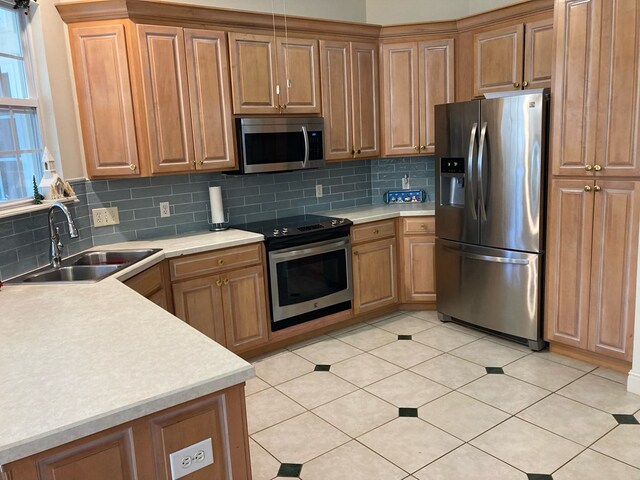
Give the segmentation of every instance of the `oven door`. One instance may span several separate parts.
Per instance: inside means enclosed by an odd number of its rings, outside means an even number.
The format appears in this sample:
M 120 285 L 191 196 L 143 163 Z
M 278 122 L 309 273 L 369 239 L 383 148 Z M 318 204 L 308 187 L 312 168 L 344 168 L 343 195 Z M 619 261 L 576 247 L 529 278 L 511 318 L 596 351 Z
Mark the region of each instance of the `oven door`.
M 351 302 L 352 294 L 351 247 L 349 237 L 338 238 L 269 252 L 269 272 L 270 280 L 273 330 L 279 329 L 276 323 L 285 321 L 289 324 L 297 323 L 286 321 L 300 316 L 302 321 L 311 319 L 309 313 L 346 302 Z

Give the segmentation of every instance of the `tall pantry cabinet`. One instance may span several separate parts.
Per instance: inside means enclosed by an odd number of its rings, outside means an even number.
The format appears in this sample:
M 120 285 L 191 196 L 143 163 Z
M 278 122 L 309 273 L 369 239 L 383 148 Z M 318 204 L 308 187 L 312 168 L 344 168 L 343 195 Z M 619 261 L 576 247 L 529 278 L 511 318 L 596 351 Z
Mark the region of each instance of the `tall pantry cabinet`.
M 555 8 L 555 49 L 551 130 L 551 153 L 547 239 L 547 266 L 545 320 L 545 337 L 553 344 L 565 345 L 610 358 L 630 362 L 632 356 L 640 206 L 640 0 L 620 0 L 613 2 L 594 0 L 557 0 Z

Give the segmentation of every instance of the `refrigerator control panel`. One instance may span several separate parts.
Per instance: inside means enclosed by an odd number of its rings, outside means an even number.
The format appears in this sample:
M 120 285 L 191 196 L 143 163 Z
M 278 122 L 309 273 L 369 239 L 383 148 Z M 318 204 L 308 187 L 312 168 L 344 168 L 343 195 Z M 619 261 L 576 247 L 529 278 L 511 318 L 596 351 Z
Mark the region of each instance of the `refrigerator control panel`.
M 441 158 L 441 173 L 452 174 L 465 174 L 465 160 L 462 158 Z

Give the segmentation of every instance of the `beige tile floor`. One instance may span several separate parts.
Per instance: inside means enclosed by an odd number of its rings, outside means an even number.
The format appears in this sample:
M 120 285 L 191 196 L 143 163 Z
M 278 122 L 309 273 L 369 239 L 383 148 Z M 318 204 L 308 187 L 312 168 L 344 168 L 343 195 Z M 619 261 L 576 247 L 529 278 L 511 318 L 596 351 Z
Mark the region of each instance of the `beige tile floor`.
M 313 339 L 254 360 L 257 376 L 246 384 L 247 407 L 253 480 L 296 478 L 304 480 L 454 480 L 461 479 L 512 480 L 586 480 L 605 479 L 640 480 L 640 397 L 626 392 L 626 375 L 547 352 L 534 353 L 521 346 L 459 325 L 439 323 L 434 312 L 399 312 Z

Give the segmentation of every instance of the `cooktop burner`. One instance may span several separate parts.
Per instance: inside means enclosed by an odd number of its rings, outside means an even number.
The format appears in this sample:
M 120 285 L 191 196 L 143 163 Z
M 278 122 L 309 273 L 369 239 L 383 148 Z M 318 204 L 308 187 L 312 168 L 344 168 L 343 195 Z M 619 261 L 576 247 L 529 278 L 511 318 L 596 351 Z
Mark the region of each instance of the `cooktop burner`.
M 308 214 L 277 219 L 234 225 L 233 228 L 249 231 L 262 234 L 268 239 L 307 235 L 312 233 L 345 227 L 349 227 L 353 223 L 349 220 L 344 218 L 337 218 Z

